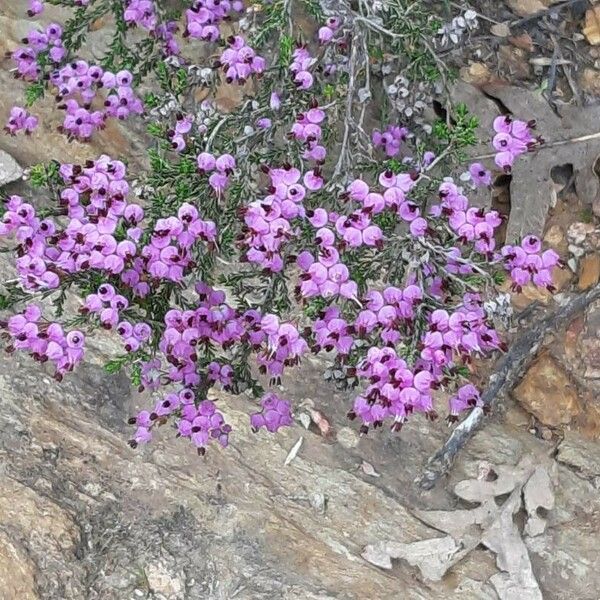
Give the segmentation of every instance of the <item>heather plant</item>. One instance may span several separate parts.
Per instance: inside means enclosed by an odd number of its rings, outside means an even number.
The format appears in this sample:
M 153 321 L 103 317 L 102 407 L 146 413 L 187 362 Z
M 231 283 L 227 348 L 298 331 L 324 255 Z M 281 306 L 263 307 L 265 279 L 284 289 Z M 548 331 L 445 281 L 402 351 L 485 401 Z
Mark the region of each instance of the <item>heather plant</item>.
M 397 432 L 414 412 L 436 419 L 436 395 L 449 394 L 448 419 L 481 404 L 480 391 L 469 381 L 471 361 L 506 349 L 497 328 L 510 309 L 496 287 L 509 273 L 514 290 L 531 283 L 552 290 L 552 270 L 560 261 L 532 235 L 515 245 L 502 245 L 497 235 L 502 216 L 470 205 L 461 183 L 489 187 L 493 174 L 485 165 L 465 162 L 465 147 L 475 142 L 476 123 L 464 106 L 455 107 L 429 130 L 399 111 L 387 92 L 400 73 L 435 85 L 448 79 L 430 41 L 441 26 L 422 2 L 360 2 L 357 10 L 344 2 L 278 0 L 245 6 L 237 0 L 197 0 L 193 2 L 47 0 L 75 10 L 69 22 L 33 30 L 13 56 L 16 76 L 27 81 L 26 108 L 14 107 L 5 124 L 8 135 L 27 134 L 36 129 L 35 100 L 52 93 L 65 116 L 61 131 L 71 139 L 88 140 L 110 120 L 144 119 L 151 142 L 147 169 L 132 173 L 119 157 L 97 156 L 82 164 L 52 161 L 31 168 L 30 179 L 44 201 L 31 202 L 14 195 L 6 199 L 0 235 L 12 239 L 17 275 L 0 299 L 2 309 L 13 308 L 13 315 L 2 322 L 7 352 L 24 351 L 41 363 L 50 362 L 58 381 L 84 359 L 86 335 L 105 328 L 120 342 L 123 351 L 105 366 L 108 374 L 126 368 L 134 385 L 148 392 L 150 406 L 131 419 L 133 447 L 150 441 L 159 426 L 169 424 L 202 454 L 211 443 L 227 446 L 232 431 L 213 387 L 259 399 L 249 403 L 249 427 L 274 432 L 293 423 L 292 398 L 282 398 L 277 387 L 310 352 L 323 355 L 324 377 L 349 393 L 349 418 L 358 420 L 362 434 L 386 424 Z M 508 173 L 514 161 L 543 141 L 532 132 L 536 124 L 500 115 L 494 124 L 495 168 Z M 86 31 L 102 16 L 114 30 L 113 38 L 98 64 L 82 59 Z M 226 113 L 218 103 L 218 90 L 236 85 L 243 97 L 235 110 Z M 297 26 L 296 10 L 314 20 L 314 35 Z M 67 292 L 82 300 L 77 315 L 65 310 Z M 30 17 L 44 11 L 44 1 L 31 1 Z

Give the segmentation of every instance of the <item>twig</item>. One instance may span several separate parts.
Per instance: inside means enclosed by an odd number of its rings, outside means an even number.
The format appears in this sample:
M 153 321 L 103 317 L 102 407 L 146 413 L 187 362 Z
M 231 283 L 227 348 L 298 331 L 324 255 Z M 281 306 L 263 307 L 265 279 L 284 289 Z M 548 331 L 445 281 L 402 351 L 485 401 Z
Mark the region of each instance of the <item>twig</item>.
M 346 101 L 346 107 L 344 121 L 344 132 L 338 160 L 331 179 L 336 180 L 346 165 L 349 139 L 352 120 L 352 112 L 355 88 L 356 70 L 356 66 L 359 42 L 357 38 L 360 34 L 355 30 L 355 36 L 352 42 L 352 47 L 349 68 L 349 77 Z
M 552 109 L 552 110 L 556 112 L 556 104 L 553 97 L 554 95 L 554 89 L 556 84 L 557 70 L 557 62 L 559 58 L 559 52 L 560 52 L 558 44 L 554 36 L 551 37 L 554 47 L 547 80 L 546 98 Z
M 472 9 L 469 9 L 474 11 L 477 16 L 477 17 L 481 19 L 489 22 L 493 24 L 500 24 L 500 22 Z M 458 10 L 464 11 L 468 10 L 466 7 L 460 5 L 460 4 L 451 1 L 449 4 L 454 7 L 460 9 Z
M 564 140 L 558 140 L 554 142 L 545 143 L 537 148 L 536 152 L 560 146 L 576 143 L 586 142 L 591 140 L 600 138 L 600 131 L 595 133 L 577 137 Z M 480 155 L 472 158 L 474 161 L 492 158 L 496 157 L 496 153 L 487 153 L 489 154 Z
M 363 23 L 369 28 L 374 30 L 382 34 L 395 39 L 399 39 L 405 37 L 403 34 L 399 34 L 391 31 L 383 27 L 374 21 L 358 15 L 354 17 L 354 22 Z
M 556 48 L 558 52 L 558 56 L 560 60 L 563 71 L 570 87 L 574 97 L 577 105 L 582 105 L 582 100 L 581 95 L 577 84 L 574 79 L 572 75 L 570 64 L 568 61 L 564 61 L 564 58 L 560 44 L 553 36 L 552 38 Z
M 498 362 L 496 373 L 490 377 L 490 384 L 483 394 L 481 399 L 485 408 L 495 409 L 503 395 L 511 390 L 534 358 L 545 336 L 556 329 L 558 325 L 567 322 L 597 299 L 600 299 L 600 284 L 596 286 L 585 294 L 575 297 L 565 305 L 558 308 L 543 319 L 532 326 L 524 333 L 516 339 L 509 350 Z M 473 409 L 467 418 L 457 426 L 443 446 L 430 457 L 422 475 L 415 481 L 422 489 L 431 490 L 443 475 L 450 470 L 459 452 L 484 422 L 484 410 L 480 406 Z

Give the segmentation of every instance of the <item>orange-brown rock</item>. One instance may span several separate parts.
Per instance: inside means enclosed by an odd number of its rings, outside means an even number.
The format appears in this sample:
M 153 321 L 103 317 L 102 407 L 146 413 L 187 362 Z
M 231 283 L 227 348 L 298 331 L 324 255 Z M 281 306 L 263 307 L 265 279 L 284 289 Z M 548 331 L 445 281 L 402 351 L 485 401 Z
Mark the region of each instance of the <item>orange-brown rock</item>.
M 523 407 L 545 425 L 556 426 L 567 424 L 581 412 L 577 389 L 562 366 L 553 358 L 545 353 L 529 369 L 518 386 L 514 390 L 513 394 Z

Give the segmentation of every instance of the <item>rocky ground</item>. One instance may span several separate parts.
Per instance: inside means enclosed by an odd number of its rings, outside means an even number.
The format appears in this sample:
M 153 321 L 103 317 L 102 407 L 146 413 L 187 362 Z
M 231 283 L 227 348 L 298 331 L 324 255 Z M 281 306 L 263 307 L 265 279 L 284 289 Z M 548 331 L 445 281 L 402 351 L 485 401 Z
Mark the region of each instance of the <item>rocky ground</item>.
M 319 363 L 306 362 L 284 389 L 297 406 L 298 425 L 276 436 L 252 435 L 245 426 L 248 398 L 224 397 L 225 414 L 237 431 L 230 448 L 201 458 L 167 434 L 147 448 L 133 452 L 127 445 L 127 418 L 145 403 L 121 376 L 108 376 L 102 367 L 119 345 L 111 336 L 97 335 L 91 340 L 90 359 L 60 385 L 25 357 L 0 357 L 0 600 L 125 600 L 143 598 L 166 600 L 288 600 L 499 599 L 598 600 L 600 592 L 600 301 L 541 341 L 542 349 L 521 382 L 461 454 L 449 477 L 427 493 L 414 484 L 428 458 L 449 435 L 443 423 L 431 424 L 416 419 L 397 436 L 384 432 L 361 439 L 345 417 L 349 399 L 323 382 Z M 573 295 L 598 285 L 600 277 L 600 228 L 570 182 L 553 185 L 556 197 L 544 227 L 545 240 L 569 262 L 555 297 L 526 290 L 512 299 L 517 312 L 532 306 L 530 320 Z M 21 190 L 20 169 L 55 155 L 77 161 L 106 152 L 142 162 L 145 140 L 140 133 L 114 125 L 88 144 L 68 143 L 55 131 L 56 121 L 48 107 L 40 109 L 42 128 L 31 139 L 0 137 L 0 185 Z M 30 25 L 18 18 L 22 4 L 0 0 L 0 54 L 13 49 Z M 23 88 L 3 69 L 0 74 L 0 116 L 19 98 Z M 491 202 L 506 202 L 511 190 L 496 187 Z M 479 103 L 478 88 L 466 89 L 475 106 Z M 3 277 L 12 276 L 6 258 L 0 264 Z M 513 190 L 512 205 L 528 200 Z M 513 337 L 522 326 L 516 319 Z

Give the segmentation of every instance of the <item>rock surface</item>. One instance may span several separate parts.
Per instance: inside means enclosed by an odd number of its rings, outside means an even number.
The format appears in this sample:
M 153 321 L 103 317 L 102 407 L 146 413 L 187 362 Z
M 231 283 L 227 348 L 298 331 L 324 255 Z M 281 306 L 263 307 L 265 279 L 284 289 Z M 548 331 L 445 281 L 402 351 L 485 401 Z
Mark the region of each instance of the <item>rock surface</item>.
M 587 255 L 581 260 L 579 273 L 578 288 L 583 291 L 589 289 L 600 282 L 600 254 L 595 253 Z
M 19 180 L 23 175 L 23 170 L 12 156 L 3 150 L 0 150 L 0 187 Z
M 521 382 L 513 392 L 514 396 L 526 410 L 530 412 L 544 424 L 552 426 L 567 424 L 580 413 L 581 409 L 576 387 L 558 362 L 547 353 L 538 359 L 530 368 Z

